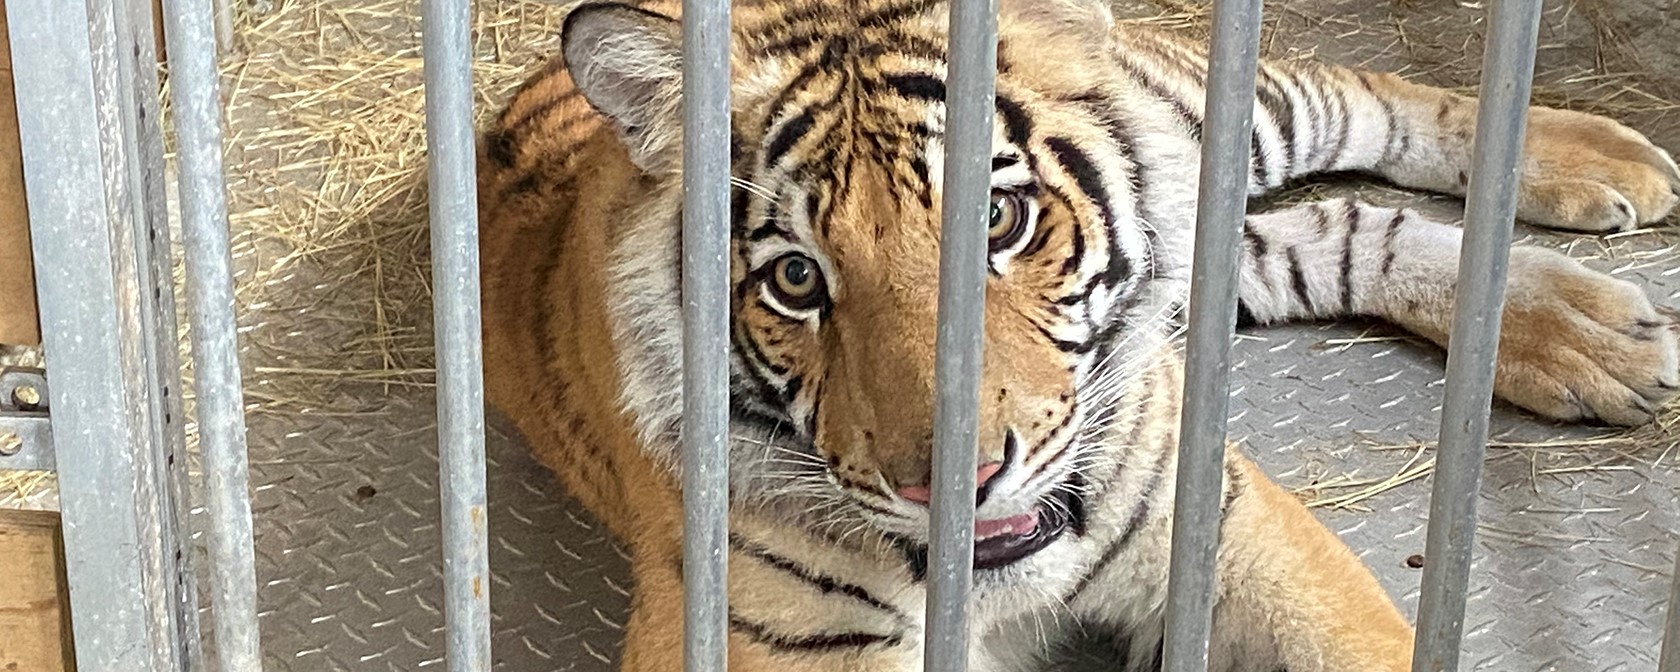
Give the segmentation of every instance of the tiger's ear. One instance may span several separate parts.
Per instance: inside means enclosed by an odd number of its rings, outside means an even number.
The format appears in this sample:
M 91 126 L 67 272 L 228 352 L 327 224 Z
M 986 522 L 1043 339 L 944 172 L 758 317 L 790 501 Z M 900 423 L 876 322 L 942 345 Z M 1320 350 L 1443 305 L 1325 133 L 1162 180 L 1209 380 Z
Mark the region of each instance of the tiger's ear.
M 673 170 L 680 164 L 681 112 L 681 23 L 669 17 L 615 2 L 582 5 L 566 16 L 561 34 L 563 55 L 568 70 L 576 86 L 589 103 L 614 123 L 634 163 L 649 174 Z

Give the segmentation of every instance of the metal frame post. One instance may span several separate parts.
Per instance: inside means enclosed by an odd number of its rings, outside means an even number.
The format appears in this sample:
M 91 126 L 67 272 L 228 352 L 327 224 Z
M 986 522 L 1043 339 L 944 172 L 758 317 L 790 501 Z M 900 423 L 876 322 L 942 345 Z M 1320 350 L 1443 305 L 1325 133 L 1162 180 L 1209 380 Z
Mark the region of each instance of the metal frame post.
M 967 669 L 969 644 L 967 605 L 972 581 L 980 385 L 983 362 L 987 240 L 994 117 L 996 113 L 997 0 L 953 0 L 950 5 L 945 138 L 935 370 L 936 399 L 930 510 L 930 538 L 924 667 L 928 672 L 961 672 Z
M 684 0 L 682 7 L 683 192 L 682 233 L 683 415 L 681 429 L 681 456 L 684 515 L 684 659 L 687 672 L 710 672 L 727 669 L 728 598 L 727 593 L 728 477 L 728 374 L 730 206 L 730 0 Z
M 452 672 L 487 672 L 491 666 L 484 397 L 474 130 L 472 112 L 471 32 L 472 14 L 469 0 L 425 0 L 423 7 L 423 57 L 434 296 L 434 321 L 438 376 L 437 404 L 443 539 L 448 668 Z
M 1205 113 L 1187 341 L 1185 385 L 1177 468 L 1163 662 L 1168 672 L 1206 672 L 1214 602 L 1216 564 L 1228 420 L 1230 353 L 1236 318 L 1241 225 L 1245 215 L 1262 7 L 1262 0 L 1215 0 Z
M 145 56 L 128 57 L 135 15 L 114 7 L 52 0 L 14 0 L 6 2 L 44 349 L 51 376 L 49 390 L 77 662 L 86 669 L 181 669 L 197 665 L 196 622 L 183 600 L 192 597 L 191 579 L 174 559 L 185 541 L 179 538 L 181 503 L 170 490 L 186 460 L 168 464 L 173 418 L 157 416 L 175 402 L 157 400 L 161 359 L 147 359 L 173 347 L 173 315 L 155 312 L 167 302 L 142 300 L 168 285 L 158 284 L 159 259 L 142 230 L 160 228 L 152 204 L 131 202 L 152 193 L 159 174 L 131 174 L 156 167 L 161 153 L 152 121 L 139 120 L 140 110 L 155 109 L 147 78 L 112 77 Z
M 1425 551 L 1428 562 L 1423 573 L 1412 671 L 1416 672 L 1452 672 L 1458 669 L 1468 579 L 1477 519 L 1477 503 L 1485 453 L 1519 175 L 1541 14 L 1540 2 L 1528 0 L 1502 0 L 1491 5 L 1480 92 L 1453 319 L 1449 337 L 1446 380 Z
M 187 662 L 195 665 L 201 660 L 197 578 L 189 560 L 196 551 L 185 530 L 190 508 L 175 300 L 173 289 L 173 256 L 167 206 L 164 145 L 154 26 L 158 19 L 149 0 L 104 0 L 89 3 L 91 53 L 96 92 L 108 92 L 113 99 L 100 108 L 101 137 L 107 149 L 104 169 L 107 200 L 117 248 L 133 252 L 114 258 L 121 275 L 133 274 L 138 291 L 133 304 L 121 307 L 139 321 L 138 339 L 125 344 L 126 356 L 141 368 L 140 388 L 147 404 L 157 491 L 162 509 L 155 515 L 164 534 L 144 540 L 159 560 L 158 575 L 174 579 L 162 588 L 173 608 L 155 614 L 178 633 Z
M 261 670 L 259 625 L 257 617 L 255 565 L 242 380 L 239 357 L 226 187 L 224 180 L 221 103 L 212 0 L 164 0 L 166 46 L 170 57 L 172 120 L 176 131 L 187 304 L 206 499 L 210 561 L 210 590 L 217 659 L 222 671 Z

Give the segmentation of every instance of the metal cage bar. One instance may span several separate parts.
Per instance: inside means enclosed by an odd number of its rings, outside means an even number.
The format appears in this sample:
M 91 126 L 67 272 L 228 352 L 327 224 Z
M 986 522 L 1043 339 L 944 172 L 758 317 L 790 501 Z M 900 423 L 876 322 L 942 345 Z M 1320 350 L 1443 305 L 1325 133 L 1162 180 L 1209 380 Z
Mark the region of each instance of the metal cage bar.
M 1477 521 L 1477 503 L 1486 446 L 1518 182 L 1540 23 L 1540 3 L 1528 0 L 1502 0 L 1491 4 L 1483 67 L 1452 326 L 1450 330 L 1440 432 L 1430 508 L 1413 664 L 1413 672 L 1451 672 L 1458 669 L 1470 564 Z
M 172 446 L 159 443 L 173 431 L 156 398 L 150 347 L 159 335 L 144 330 L 173 324 L 173 315 L 157 312 L 164 303 L 140 299 L 162 288 L 147 231 L 163 226 L 130 206 L 140 192 L 133 175 L 162 154 L 153 126 L 123 119 L 146 107 L 146 81 L 112 77 L 136 37 L 123 29 L 126 10 L 114 6 L 52 0 L 14 0 L 6 4 L 40 314 L 42 340 L 52 378 L 48 386 L 77 662 L 83 669 L 183 669 L 197 664 L 197 620 L 182 611 L 182 596 L 191 596 L 192 580 L 175 558 L 180 549 L 181 510 L 170 485 L 186 462 L 166 463 Z M 140 175 L 142 185 L 158 175 Z M 172 327 L 165 342 L 174 345 Z
M 682 4 L 683 193 L 682 219 L 683 401 L 681 465 L 684 514 L 683 574 L 684 588 L 684 659 L 687 672 L 709 672 L 727 669 L 728 598 L 727 593 L 728 477 L 728 375 L 730 207 L 730 0 L 684 0 Z
M 209 519 L 210 587 L 217 657 L 221 670 L 240 671 L 261 670 L 259 629 L 257 620 L 254 545 L 247 465 L 246 438 L 223 158 L 222 125 L 213 9 L 209 0 L 166 0 L 166 41 L 170 54 L 173 119 L 177 140 L 185 273 L 198 420 Z
M 425 0 L 422 7 L 423 59 L 437 374 L 437 406 L 448 669 L 452 672 L 487 672 L 491 666 L 484 393 L 482 350 L 475 141 L 472 111 L 471 6 L 468 0 Z
M 1217 0 L 1214 5 L 1199 189 L 1186 354 L 1186 369 L 1176 483 L 1164 653 L 1165 669 L 1171 672 L 1205 672 L 1208 664 L 1228 418 L 1230 353 L 1237 317 L 1237 272 L 1248 186 L 1262 0 Z
M 155 27 L 161 19 L 150 0 L 104 0 L 89 3 L 89 31 L 96 91 L 108 91 L 114 100 L 100 109 L 101 131 L 108 149 L 105 167 L 107 200 L 117 246 L 119 274 L 129 273 L 123 250 L 131 251 L 136 301 L 123 307 L 135 313 L 139 326 L 132 359 L 141 369 L 136 392 L 145 399 L 158 508 L 155 515 L 161 534 L 144 540 L 157 560 L 156 572 L 167 581 L 160 587 L 169 604 L 153 617 L 172 629 L 179 641 L 178 660 L 189 667 L 203 664 L 200 638 L 198 577 L 191 565 L 196 546 L 185 531 L 191 507 L 182 396 L 181 357 L 178 346 L 172 242 L 167 205 L 167 183 L 159 81 Z
M 924 669 L 930 672 L 962 672 L 967 669 L 969 642 L 967 605 L 972 579 L 976 502 L 980 381 L 983 360 L 987 241 L 995 100 L 997 0 L 953 0 L 950 4 L 946 110 L 935 368 L 934 442 L 932 460 L 926 639 L 924 643 Z

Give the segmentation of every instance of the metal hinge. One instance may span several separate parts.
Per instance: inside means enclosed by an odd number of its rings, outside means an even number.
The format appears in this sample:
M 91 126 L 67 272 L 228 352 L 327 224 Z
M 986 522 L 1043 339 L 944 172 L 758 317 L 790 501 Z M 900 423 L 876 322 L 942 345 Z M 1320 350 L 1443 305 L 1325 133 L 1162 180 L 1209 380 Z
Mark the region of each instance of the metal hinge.
M 31 470 L 54 471 L 56 466 L 49 415 L 48 387 L 45 372 L 39 368 L 0 367 L 0 470 Z

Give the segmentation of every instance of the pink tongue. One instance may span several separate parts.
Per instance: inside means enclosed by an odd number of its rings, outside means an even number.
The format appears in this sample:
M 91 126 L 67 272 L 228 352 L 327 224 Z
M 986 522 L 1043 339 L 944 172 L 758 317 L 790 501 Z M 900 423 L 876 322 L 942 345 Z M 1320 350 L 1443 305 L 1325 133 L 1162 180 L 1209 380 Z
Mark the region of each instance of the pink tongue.
M 1004 535 L 1020 536 L 1032 532 L 1038 524 L 1038 516 L 1036 511 L 1001 519 L 975 521 L 975 537 L 977 541 Z

